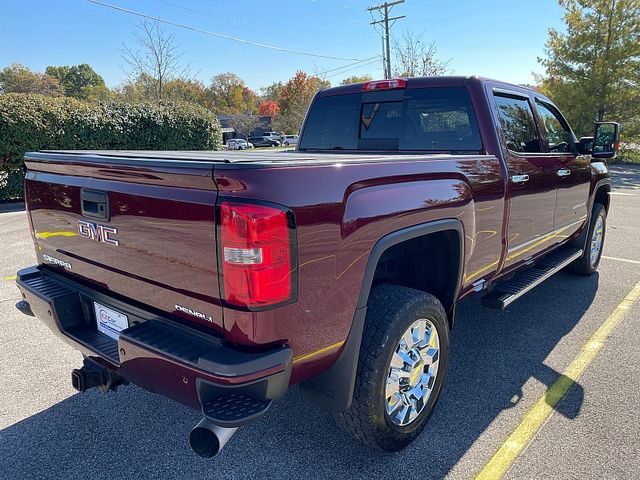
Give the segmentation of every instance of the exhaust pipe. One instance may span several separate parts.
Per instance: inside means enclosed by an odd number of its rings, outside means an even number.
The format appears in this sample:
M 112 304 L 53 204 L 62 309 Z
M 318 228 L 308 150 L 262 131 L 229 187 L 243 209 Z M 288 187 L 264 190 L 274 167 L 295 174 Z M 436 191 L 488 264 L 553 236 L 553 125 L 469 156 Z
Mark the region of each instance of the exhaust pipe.
M 204 417 L 192 430 L 189 437 L 190 446 L 195 453 L 204 458 L 214 458 L 222 449 L 237 430 L 239 428 L 226 428 L 215 424 Z

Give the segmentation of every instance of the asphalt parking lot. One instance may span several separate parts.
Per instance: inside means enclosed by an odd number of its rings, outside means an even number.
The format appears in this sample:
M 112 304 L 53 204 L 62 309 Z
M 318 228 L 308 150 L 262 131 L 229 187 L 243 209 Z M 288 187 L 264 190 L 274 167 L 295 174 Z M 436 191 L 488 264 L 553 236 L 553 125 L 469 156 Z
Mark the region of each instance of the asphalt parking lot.
M 0 212 L 0 276 L 0 343 L 2 350 L 0 393 L 0 478 L 177 478 L 391 478 L 474 478 L 528 413 L 580 353 L 584 344 L 611 315 L 640 280 L 640 168 L 613 167 L 614 189 L 603 258 L 598 274 L 587 278 L 560 273 L 502 312 L 484 309 L 475 298 L 461 303 L 452 337 L 452 355 L 445 389 L 431 421 L 419 440 L 403 451 L 388 455 L 359 445 L 338 429 L 328 412 L 304 401 L 294 388 L 258 423 L 240 429 L 216 460 L 202 460 L 190 451 L 186 437 L 201 415 L 191 410 L 130 385 L 107 395 L 92 392 L 77 395 L 70 383 L 70 371 L 81 364 L 81 355 L 56 338 L 35 319 L 21 315 L 14 307 L 19 294 L 10 277 L 18 268 L 34 264 L 34 253 L 24 212 Z M 577 382 L 572 385 L 507 473 L 506 478 L 637 478 L 640 467 L 640 301 L 631 306 Z

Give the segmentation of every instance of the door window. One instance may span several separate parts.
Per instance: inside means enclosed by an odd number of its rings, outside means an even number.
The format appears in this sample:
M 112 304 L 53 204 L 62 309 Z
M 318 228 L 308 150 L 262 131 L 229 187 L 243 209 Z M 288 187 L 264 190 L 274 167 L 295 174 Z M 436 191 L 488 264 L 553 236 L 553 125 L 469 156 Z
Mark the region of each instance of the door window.
M 541 152 L 541 144 L 530 103 L 527 99 L 498 94 L 495 94 L 495 100 L 498 108 L 500 125 L 509 150 L 520 153 L 537 153 Z
M 548 106 L 542 102 L 536 101 L 537 108 L 545 129 L 549 145 L 549 151 L 553 153 L 572 153 L 572 134 L 552 107 Z

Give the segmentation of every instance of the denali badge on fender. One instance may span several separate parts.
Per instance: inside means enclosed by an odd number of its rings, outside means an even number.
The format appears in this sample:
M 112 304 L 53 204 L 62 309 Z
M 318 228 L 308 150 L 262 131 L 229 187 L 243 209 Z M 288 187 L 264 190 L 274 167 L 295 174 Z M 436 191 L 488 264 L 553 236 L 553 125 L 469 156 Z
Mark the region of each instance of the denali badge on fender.
M 117 234 L 117 228 L 95 224 L 91 222 L 80 220 L 78 223 L 78 231 L 80 236 L 93 240 L 111 245 L 118 246 L 120 241 L 110 236 Z

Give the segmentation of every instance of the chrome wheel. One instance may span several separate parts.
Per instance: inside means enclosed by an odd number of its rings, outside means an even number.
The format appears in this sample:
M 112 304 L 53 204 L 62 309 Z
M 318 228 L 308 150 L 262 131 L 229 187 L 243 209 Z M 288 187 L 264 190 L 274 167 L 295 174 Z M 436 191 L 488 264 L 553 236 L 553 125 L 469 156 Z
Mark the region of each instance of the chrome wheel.
M 604 231 L 604 220 L 602 215 L 599 215 L 596 220 L 596 223 L 593 230 L 592 234 L 590 252 L 590 263 L 593 268 L 595 266 L 599 258 L 603 243 Z
M 392 423 L 399 426 L 405 426 L 413 422 L 424 409 L 431 395 L 438 372 L 440 341 L 437 329 L 431 321 L 426 319 L 418 319 L 404 333 L 392 357 L 387 378 L 385 392 L 385 400 L 386 414 Z

